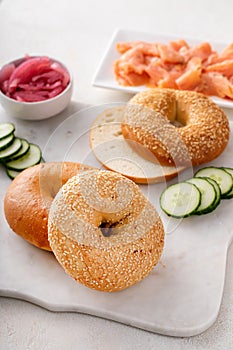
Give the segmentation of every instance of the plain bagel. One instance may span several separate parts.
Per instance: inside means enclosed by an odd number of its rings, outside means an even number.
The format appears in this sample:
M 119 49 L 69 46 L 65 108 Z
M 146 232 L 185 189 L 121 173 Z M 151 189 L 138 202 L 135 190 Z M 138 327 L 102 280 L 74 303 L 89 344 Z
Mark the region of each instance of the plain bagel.
M 32 244 L 45 250 L 51 250 L 48 240 L 48 232 L 47 228 L 48 220 L 48 214 L 52 201 L 62 185 L 71 177 L 84 170 L 91 169 L 91 167 L 77 163 L 69 162 L 53 162 L 51 163 L 42 163 L 33 167 L 26 169 L 13 180 L 6 193 L 4 200 L 4 208 L 6 220 L 13 231 L 20 236 Z
M 132 181 L 115 172 L 103 170 L 93 170 L 84 172 L 71 178 L 60 190 L 52 203 L 49 215 L 48 234 L 50 245 L 57 259 L 68 274 L 79 282 L 90 288 L 101 291 L 117 291 L 129 287 L 148 275 L 160 258 L 164 244 L 164 231 L 162 222 L 156 210 L 143 194 L 137 185 Z
M 133 141 L 139 146 L 134 148 L 145 156 L 163 165 L 190 166 L 196 166 L 211 161 L 220 155 L 223 151 L 228 143 L 230 132 L 229 123 L 228 119 L 223 110 L 205 95 L 192 91 L 184 91 L 169 89 L 157 89 L 155 88 L 142 91 L 133 97 L 128 104 L 122 120 L 122 132 L 125 139 Z

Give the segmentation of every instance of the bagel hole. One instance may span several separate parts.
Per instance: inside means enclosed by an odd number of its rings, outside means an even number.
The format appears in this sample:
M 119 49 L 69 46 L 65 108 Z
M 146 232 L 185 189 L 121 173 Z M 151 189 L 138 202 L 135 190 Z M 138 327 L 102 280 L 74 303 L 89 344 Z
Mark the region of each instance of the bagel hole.
M 121 227 L 126 224 L 130 221 L 131 213 L 129 213 L 127 214 L 119 220 L 114 222 L 103 220 L 98 227 L 101 231 L 104 237 L 108 237 L 113 236 L 118 234 L 119 232 L 120 227 Z
M 180 128 L 185 126 L 182 122 L 176 119 L 172 121 L 171 120 L 171 124 L 175 126 L 176 128 Z
M 187 106 L 181 101 L 177 101 L 176 104 L 175 118 L 174 119 L 172 122 L 173 125 L 178 128 L 183 127 L 187 125 L 188 113 Z
M 99 227 L 104 237 L 110 237 L 113 233 L 113 228 L 117 226 L 118 222 L 114 223 L 105 222 L 101 222 L 101 225 L 100 223 Z
M 121 226 L 125 224 L 125 220 L 128 221 L 126 220 L 130 217 L 130 213 L 123 218 L 121 220 L 114 222 L 104 221 L 103 220 L 99 226 L 99 228 L 101 231 L 104 237 L 109 237 L 115 235 L 117 235 L 118 231 L 113 229 L 118 228 Z

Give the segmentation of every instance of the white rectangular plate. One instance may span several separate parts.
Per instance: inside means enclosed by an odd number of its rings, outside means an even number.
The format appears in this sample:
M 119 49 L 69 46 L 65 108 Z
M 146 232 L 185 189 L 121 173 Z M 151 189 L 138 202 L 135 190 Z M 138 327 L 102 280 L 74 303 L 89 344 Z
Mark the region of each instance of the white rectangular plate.
M 129 93 L 136 93 L 141 91 L 145 89 L 145 86 L 129 87 L 119 85 L 116 80 L 114 76 L 114 72 L 113 65 L 115 61 L 120 57 L 116 49 L 116 42 L 140 41 L 155 42 L 167 43 L 172 40 L 181 39 L 175 36 L 168 36 L 159 34 L 155 34 L 143 32 L 138 32 L 127 30 L 122 29 L 118 29 L 113 35 L 94 76 L 92 83 L 93 86 L 109 89 L 117 90 Z M 211 99 L 221 107 L 229 108 L 233 108 L 233 102 L 215 96 L 211 96 Z M 212 47 L 219 52 L 223 50 L 227 45 L 222 43 L 211 43 Z M 194 45 L 200 43 L 200 40 L 193 39 L 184 37 L 183 39 L 187 41 L 190 45 Z
M 218 314 L 221 303 L 224 286 L 227 252 L 233 237 L 232 223 L 233 199 L 223 201 L 215 211 L 201 217 L 195 216 L 182 220 L 171 219 L 161 212 L 159 204 L 159 197 L 166 184 L 164 183 L 140 187 L 160 213 L 166 230 L 165 248 L 160 262 L 148 277 L 135 285 L 123 291 L 114 293 L 107 293 L 91 290 L 76 282 L 67 275 L 58 263 L 52 253 L 43 251 L 29 244 L 11 231 L 4 217 L 3 201 L 7 189 L 11 182 L 8 178 L 3 167 L 0 167 L 1 184 L 0 189 L 0 295 L 22 299 L 32 302 L 55 311 L 69 311 L 89 314 L 113 320 L 154 332 L 175 336 L 191 336 L 202 332 L 212 325 Z M 53 118 L 39 123 L 16 121 L 16 130 L 33 138 L 33 142 L 38 144 L 42 147 L 43 155 L 46 161 L 77 161 L 98 167 L 102 167 L 92 154 L 89 144 L 89 130 L 94 119 L 102 110 L 112 106 L 103 105 L 86 109 L 74 114 L 68 118 Z M 226 150 L 212 165 L 233 167 L 232 149 L 233 143 L 232 138 Z M 189 175 L 185 171 L 178 180 L 186 179 Z M 233 121 L 230 128 L 233 129 Z

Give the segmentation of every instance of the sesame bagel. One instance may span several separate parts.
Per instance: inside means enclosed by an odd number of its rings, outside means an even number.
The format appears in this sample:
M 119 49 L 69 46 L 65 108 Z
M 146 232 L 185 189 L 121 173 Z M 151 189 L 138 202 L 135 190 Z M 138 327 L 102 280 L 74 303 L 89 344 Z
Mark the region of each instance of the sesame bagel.
M 50 251 L 51 249 L 48 240 L 48 232 L 47 228 L 48 220 L 48 214 L 52 201 L 62 185 L 71 177 L 80 172 L 92 168 L 78 163 L 66 162 L 57 162 L 55 163 L 43 163 L 32 167 L 25 170 L 13 180 L 6 193 L 4 200 L 4 208 L 6 220 L 13 231 L 20 236 L 32 244 L 42 249 Z
M 95 119 L 91 126 L 90 133 L 90 143 L 93 153 L 100 163 L 107 169 L 117 172 L 139 184 L 148 184 L 162 182 L 170 179 L 178 175 L 181 171 L 185 170 L 185 167 L 167 166 L 161 166 L 161 165 L 146 159 L 137 152 L 134 151 L 132 143 L 126 140 L 123 136 L 121 130 L 121 121 L 125 110 L 125 106 L 113 106 L 115 107 L 108 108 L 102 111 Z
M 150 157 L 150 159 L 160 163 L 161 165 L 194 166 L 208 162 L 219 156 L 225 148 L 228 142 L 230 133 L 229 122 L 227 117 L 221 108 L 204 95 L 193 91 L 184 91 L 169 89 L 157 89 L 155 88 L 142 91 L 133 97 L 128 104 L 122 120 L 122 133 L 126 140 L 134 141 L 135 145 L 139 146 L 134 148 L 146 157 Z
M 51 206 L 48 225 L 48 238 L 52 249 L 58 261 L 68 274 L 77 281 L 92 289 L 111 292 L 121 290 L 134 284 L 149 274 L 160 258 L 164 244 L 164 231 L 162 222 L 156 210 L 143 194 L 137 185 L 132 181 L 115 172 L 103 170 L 93 170 L 81 173 L 67 181 L 57 194 Z

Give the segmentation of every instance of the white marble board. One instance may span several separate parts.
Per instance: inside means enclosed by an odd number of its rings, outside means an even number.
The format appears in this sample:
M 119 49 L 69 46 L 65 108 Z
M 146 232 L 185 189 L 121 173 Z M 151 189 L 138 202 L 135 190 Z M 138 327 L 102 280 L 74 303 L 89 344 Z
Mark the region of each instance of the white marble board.
M 11 182 L 7 177 L 2 166 L 0 172 L 0 211 L 0 295 L 26 300 L 54 311 L 69 311 L 89 314 L 116 321 L 153 332 L 174 336 L 191 336 L 201 333 L 213 324 L 217 317 L 221 303 L 224 286 L 227 252 L 233 237 L 232 219 L 233 205 L 233 200 L 226 200 L 212 213 L 201 217 L 195 216 L 182 220 L 170 219 L 160 212 L 158 198 L 166 183 L 147 186 L 141 186 L 144 192 L 154 204 L 160 213 L 167 232 L 164 252 L 160 262 L 149 276 L 139 283 L 123 291 L 114 293 L 107 293 L 90 290 L 72 280 L 63 270 L 57 262 L 52 253 L 39 250 L 26 242 L 12 232 L 5 221 L 3 209 L 3 199 L 7 188 Z M 16 134 L 26 138 L 41 145 L 46 161 L 79 161 L 100 167 L 89 149 L 88 131 L 91 123 L 97 113 L 107 105 L 83 109 L 67 118 L 66 113 L 48 120 L 39 122 L 13 121 L 16 125 Z M 233 142 L 232 137 L 226 150 L 217 160 L 212 163 L 220 166 L 233 166 L 232 154 Z M 181 174 L 179 180 L 187 178 L 191 175 L 190 171 Z M 230 127 L 233 131 L 233 121 Z M 6 121 L 7 117 L 2 118 Z

